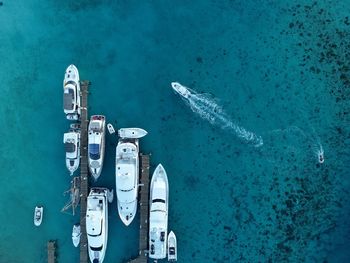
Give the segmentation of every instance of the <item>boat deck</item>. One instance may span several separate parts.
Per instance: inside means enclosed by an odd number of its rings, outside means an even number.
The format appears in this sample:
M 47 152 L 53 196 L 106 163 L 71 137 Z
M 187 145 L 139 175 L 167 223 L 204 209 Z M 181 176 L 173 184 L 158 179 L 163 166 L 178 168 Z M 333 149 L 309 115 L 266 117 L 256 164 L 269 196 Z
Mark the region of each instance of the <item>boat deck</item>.
M 80 178 L 81 176 L 80 185 L 80 224 L 81 228 L 80 249 L 80 263 L 86 263 L 89 261 L 88 256 L 87 246 L 86 223 L 85 219 L 86 215 L 87 202 L 88 190 L 88 152 L 87 148 L 88 144 L 88 136 L 87 132 L 88 128 L 88 90 L 90 83 L 89 81 L 81 81 L 81 127 L 80 150 L 81 159 L 80 162 Z
M 48 261 L 48 263 L 55 263 L 56 261 L 56 241 L 52 240 L 51 240 L 47 242 Z
M 148 223 L 149 215 L 149 179 L 150 159 L 150 155 L 145 155 L 141 154 L 141 161 L 140 182 L 141 186 L 139 195 L 140 215 L 140 219 L 139 242 L 139 256 L 136 258 L 127 262 L 129 263 L 147 263 L 148 246 L 148 242 L 149 222 Z

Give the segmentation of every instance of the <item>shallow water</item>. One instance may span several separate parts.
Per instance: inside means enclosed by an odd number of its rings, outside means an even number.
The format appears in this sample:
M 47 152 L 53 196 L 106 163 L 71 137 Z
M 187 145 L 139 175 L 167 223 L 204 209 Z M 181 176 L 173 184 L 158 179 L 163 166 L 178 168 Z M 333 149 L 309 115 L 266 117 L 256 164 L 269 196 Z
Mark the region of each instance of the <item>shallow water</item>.
M 66 66 L 73 63 L 79 68 L 81 78 L 92 80 L 89 99 L 89 114 L 105 114 L 108 122 L 117 122 L 118 127 L 139 126 L 150 132 L 141 142 L 142 152 L 151 153 L 152 170 L 160 161 L 168 172 L 170 189 L 169 229 L 177 234 L 180 262 L 349 262 L 349 175 L 349 50 L 350 46 L 348 12 L 350 6 L 344 1 L 294 1 L 289 4 L 284 1 L 176 1 L 94 1 L 28 1 L 4 1 L 0 9 L 0 73 L 2 100 L 0 111 L 3 125 L 0 140 L 3 191 L 0 195 L 2 201 L 0 262 L 46 262 L 46 242 L 50 239 L 58 239 L 58 262 L 77 262 L 80 254 L 71 244 L 71 228 L 80 219 L 59 212 L 67 199 L 62 194 L 69 186 L 70 178 L 64 162 L 63 134 L 69 127 L 62 110 L 62 79 Z M 256 148 L 224 129 L 214 126 L 191 111 L 171 89 L 170 81 L 177 81 L 199 92 L 213 94 L 230 118 L 249 131 L 262 136 L 264 146 Z M 127 228 L 119 221 L 115 202 L 110 205 L 108 249 L 105 262 L 124 262 L 138 253 L 138 219 Z M 114 187 L 114 138 L 107 135 L 107 155 L 101 178 L 93 185 Z M 36 204 L 45 205 L 44 220 L 40 229 L 33 226 L 33 210 Z M 325 152 L 325 162 L 320 166 L 314 152 L 319 141 Z

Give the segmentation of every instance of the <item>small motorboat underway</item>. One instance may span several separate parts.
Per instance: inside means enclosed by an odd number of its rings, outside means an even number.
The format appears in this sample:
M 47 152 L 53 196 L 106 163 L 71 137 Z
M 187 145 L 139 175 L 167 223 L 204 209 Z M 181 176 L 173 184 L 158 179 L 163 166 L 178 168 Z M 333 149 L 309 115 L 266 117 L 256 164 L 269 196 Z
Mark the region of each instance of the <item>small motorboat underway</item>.
M 150 208 L 149 231 L 149 246 L 150 250 L 149 257 L 153 259 L 162 259 L 166 258 L 167 254 L 167 239 L 168 217 L 168 209 L 169 191 L 168 180 L 167 175 L 165 170 L 161 164 L 159 164 L 154 172 L 151 180 L 150 189 Z
M 145 129 L 137 128 L 122 128 L 118 130 L 118 133 L 119 137 L 123 138 L 136 139 L 141 138 L 147 135 L 147 131 L 143 130 Z
M 173 231 L 171 231 L 168 235 L 168 261 L 172 262 L 177 261 L 177 242 L 176 237 Z
M 64 111 L 68 120 L 78 120 L 80 116 L 81 112 L 80 107 L 80 82 L 78 69 L 73 65 L 70 65 L 66 70 L 63 83 L 63 87 L 64 93 L 63 97 Z
M 100 175 L 102 170 L 104 157 L 105 147 L 105 126 L 106 128 L 105 120 L 105 116 L 101 115 L 91 115 L 88 131 L 88 147 L 89 167 L 91 174 L 96 181 Z
M 172 82 L 171 85 L 174 91 L 180 95 L 181 96 L 185 98 L 189 98 L 191 94 L 190 90 L 186 87 L 177 82 Z
M 138 186 L 139 182 L 139 150 L 138 139 L 132 140 L 128 140 L 120 139 L 116 148 L 116 170 L 115 174 L 116 180 L 116 189 L 118 212 L 121 219 L 123 223 L 127 226 L 132 222 L 135 217 L 137 209 Z
M 77 247 L 78 247 L 79 243 L 80 243 L 81 231 L 80 224 L 75 224 L 74 226 L 73 224 L 72 237 L 72 241 L 74 246 Z
M 69 133 L 64 133 L 64 135 L 63 142 L 65 146 L 66 158 L 66 166 L 70 173 L 70 175 L 74 175 L 72 174 L 78 169 L 80 162 L 80 130 L 78 129 L 70 129 Z
M 40 226 L 42 222 L 43 216 L 43 207 L 41 206 L 37 206 L 35 207 L 34 216 L 34 225 L 36 226 Z
M 87 199 L 86 226 L 87 237 L 88 243 L 88 250 L 90 261 L 93 263 L 102 263 L 104 259 L 106 251 L 108 238 L 108 188 L 92 188 Z
M 110 122 L 109 124 L 108 122 L 107 127 L 109 134 L 114 134 L 115 132 L 115 130 L 112 124 Z

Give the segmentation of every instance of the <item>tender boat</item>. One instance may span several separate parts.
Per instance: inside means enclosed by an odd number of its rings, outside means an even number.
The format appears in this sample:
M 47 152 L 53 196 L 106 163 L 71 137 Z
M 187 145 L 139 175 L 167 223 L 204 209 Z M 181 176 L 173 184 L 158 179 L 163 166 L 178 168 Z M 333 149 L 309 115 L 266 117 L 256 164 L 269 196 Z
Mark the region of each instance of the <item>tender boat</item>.
M 174 91 L 180 95 L 181 96 L 187 99 L 188 98 L 192 95 L 191 94 L 190 90 L 186 87 L 177 82 L 172 82 L 171 85 Z
M 89 168 L 91 173 L 96 181 L 100 175 L 102 170 L 104 157 L 105 147 L 105 117 L 102 115 L 91 115 L 88 131 L 88 146 Z
M 72 237 L 72 241 L 74 246 L 77 247 L 78 247 L 79 243 L 80 243 L 81 231 L 80 224 L 75 224 L 74 226 L 73 224 Z
M 66 114 L 66 118 L 69 120 L 78 120 L 80 116 L 81 112 L 80 107 L 80 82 L 78 69 L 73 65 L 70 65 L 66 70 L 63 83 L 63 90 L 64 90 L 63 94 L 64 113 Z
M 88 242 L 88 250 L 90 261 L 93 263 L 102 263 L 104 259 L 107 246 L 108 234 L 108 202 L 107 198 L 108 194 L 108 189 L 104 188 L 92 188 L 87 199 L 86 225 L 86 229 Z
M 118 210 L 119 215 L 123 223 L 127 226 L 132 222 L 135 217 L 137 209 L 138 184 L 139 180 L 139 147 L 137 139 L 133 140 L 128 140 L 120 139 L 116 148 L 116 190 Z
M 72 174 L 78 169 L 80 162 L 80 130 L 78 129 L 70 129 L 69 133 L 64 133 L 64 135 L 63 142 L 65 146 L 66 158 L 66 166 L 70 173 L 70 175 L 74 175 Z
M 123 138 L 136 139 L 141 138 L 147 135 L 147 131 L 144 130 L 140 128 L 122 128 L 118 130 L 118 133 L 119 137 Z
M 171 231 L 168 235 L 168 261 L 173 262 L 177 261 L 177 242 L 176 237 L 173 231 Z
M 153 259 L 162 259 L 166 258 L 167 254 L 167 239 L 168 217 L 168 209 L 169 191 L 168 180 L 167 175 L 165 170 L 161 164 L 159 164 L 154 172 L 151 180 L 150 189 L 150 205 L 149 234 L 149 248 L 150 250 L 149 257 Z
M 110 122 L 109 124 L 108 122 L 107 127 L 109 134 L 114 134 L 115 132 L 115 130 L 112 124 Z
M 34 225 L 36 226 L 40 226 L 42 222 L 43 216 L 43 207 L 41 206 L 37 206 L 35 207 L 34 216 Z

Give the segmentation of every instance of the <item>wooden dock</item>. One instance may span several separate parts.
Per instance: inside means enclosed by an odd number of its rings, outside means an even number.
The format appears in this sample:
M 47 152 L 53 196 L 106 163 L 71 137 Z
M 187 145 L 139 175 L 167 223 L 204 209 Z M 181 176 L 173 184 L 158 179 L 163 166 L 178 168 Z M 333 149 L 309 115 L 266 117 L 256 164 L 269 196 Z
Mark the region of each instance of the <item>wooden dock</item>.
M 81 154 L 80 167 L 81 176 L 80 185 L 80 224 L 81 228 L 80 249 L 80 263 L 88 263 L 88 253 L 87 249 L 88 243 L 87 244 L 86 223 L 86 219 L 85 221 L 87 205 L 88 187 L 88 132 L 88 121 L 89 123 L 88 114 L 88 90 L 90 83 L 89 81 L 81 81 L 81 126 L 80 149 L 80 156 Z
M 47 242 L 48 261 L 48 263 L 55 263 L 56 261 L 56 241 L 52 240 L 51 240 Z
M 140 182 L 141 186 L 139 195 L 140 215 L 140 219 L 139 242 L 139 256 L 134 259 L 129 261 L 129 263 L 147 263 L 148 247 L 149 220 L 149 178 L 150 160 L 150 156 L 141 154 L 141 161 Z

